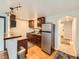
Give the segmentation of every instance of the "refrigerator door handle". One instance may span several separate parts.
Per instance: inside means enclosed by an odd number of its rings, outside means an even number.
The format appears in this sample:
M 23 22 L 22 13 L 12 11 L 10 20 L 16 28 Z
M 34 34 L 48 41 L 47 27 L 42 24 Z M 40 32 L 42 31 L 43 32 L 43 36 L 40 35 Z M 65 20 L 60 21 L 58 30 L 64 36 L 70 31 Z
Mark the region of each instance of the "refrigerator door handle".
M 40 31 L 42 32 L 51 33 L 51 31 Z

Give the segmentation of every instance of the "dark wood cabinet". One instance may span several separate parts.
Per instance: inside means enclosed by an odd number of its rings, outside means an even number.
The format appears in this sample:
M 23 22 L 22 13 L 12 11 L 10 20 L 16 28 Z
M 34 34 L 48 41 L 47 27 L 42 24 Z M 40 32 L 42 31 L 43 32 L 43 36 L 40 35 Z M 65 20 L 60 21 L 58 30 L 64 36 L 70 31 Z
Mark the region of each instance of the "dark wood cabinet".
M 29 41 L 34 44 L 40 47 L 41 47 L 41 35 L 34 34 L 30 33 L 27 33 L 27 35 L 28 41 Z
M 16 19 L 16 15 L 12 14 L 10 16 L 10 20 L 15 21 Z
M 29 26 L 30 28 L 34 28 L 34 20 L 29 20 Z
M 38 27 L 42 27 L 42 24 L 46 23 L 45 22 L 45 17 L 41 17 L 37 19 L 37 25 Z
M 16 27 L 16 15 L 12 14 L 10 16 L 10 27 Z
M 45 17 L 41 17 L 37 18 L 37 27 L 42 27 L 42 24 L 46 23 L 45 22 Z M 34 20 L 29 20 L 29 26 L 30 28 L 34 28 L 35 22 Z
M 19 40 L 18 43 L 18 51 L 19 51 L 21 46 L 25 48 L 26 49 L 25 53 L 27 54 L 27 39 L 21 39 L 23 40 Z

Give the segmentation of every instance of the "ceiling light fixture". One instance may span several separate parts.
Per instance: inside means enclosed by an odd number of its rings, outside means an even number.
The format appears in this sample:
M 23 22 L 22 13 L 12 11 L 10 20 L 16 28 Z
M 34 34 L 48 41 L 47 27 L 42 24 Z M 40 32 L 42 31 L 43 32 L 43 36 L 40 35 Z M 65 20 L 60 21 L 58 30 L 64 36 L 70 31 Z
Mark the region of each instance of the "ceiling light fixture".
M 20 3 L 18 6 L 14 7 L 10 7 L 11 13 L 14 13 L 14 10 L 17 10 L 22 7 Z

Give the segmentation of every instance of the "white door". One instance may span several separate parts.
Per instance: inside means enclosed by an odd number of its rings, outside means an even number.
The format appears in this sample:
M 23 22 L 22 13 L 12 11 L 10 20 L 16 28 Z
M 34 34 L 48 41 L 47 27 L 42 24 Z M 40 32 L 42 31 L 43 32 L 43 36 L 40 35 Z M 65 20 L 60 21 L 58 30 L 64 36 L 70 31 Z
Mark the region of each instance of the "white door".
M 0 18 L 0 51 L 4 50 L 4 18 Z

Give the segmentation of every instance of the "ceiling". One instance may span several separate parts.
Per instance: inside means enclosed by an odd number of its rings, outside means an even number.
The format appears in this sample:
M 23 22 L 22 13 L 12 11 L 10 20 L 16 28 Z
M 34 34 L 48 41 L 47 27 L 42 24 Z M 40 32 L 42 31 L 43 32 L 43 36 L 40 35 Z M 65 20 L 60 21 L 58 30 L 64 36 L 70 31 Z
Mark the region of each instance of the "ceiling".
M 27 19 L 35 17 L 45 16 L 49 16 L 61 13 L 70 11 L 77 10 L 79 9 L 79 0 L 8 0 L 10 1 L 9 4 L 9 5 L 13 7 L 18 5 L 19 3 L 20 2 L 22 6 L 23 7 L 19 9 L 17 14 L 23 18 Z

